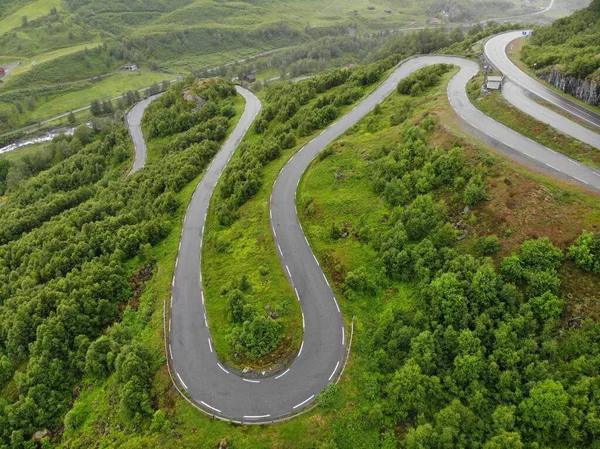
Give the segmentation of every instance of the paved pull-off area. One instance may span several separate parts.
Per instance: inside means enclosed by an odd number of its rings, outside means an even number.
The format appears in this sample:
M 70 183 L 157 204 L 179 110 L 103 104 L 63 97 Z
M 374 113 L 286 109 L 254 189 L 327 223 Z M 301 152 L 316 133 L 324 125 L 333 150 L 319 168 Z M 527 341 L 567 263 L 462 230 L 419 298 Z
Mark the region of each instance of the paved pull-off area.
M 467 96 L 466 84 L 479 70 L 478 63 L 458 57 L 446 56 L 420 56 L 405 61 L 372 93 L 349 112 L 298 151 L 283 168 L 274 185 L 270 203 L 272 234 L 284 270 L 303 310 L 304 338 L 300 350 L 292 364 L 285 370 L 267 378 L 243 378 L 221 364 L 214 351 L 206 312 L 201 273 L 201 262 L 204 228 L 210 200 L 218 180 L 234 152 L 261 109 L 261 102 L 250 92 L 238 86 L 237 91 L 247 100 L 245 110 L 235 129 L 210 165 L 195 191 L 185 217 L 172 285 L 172 298 L 164 304 L 172 313 L 165 315 L 165 345 L 171 374 L 176 386 L 194 406 L 218 418 L 247 423 L 268 423 L 292 416 L 309 406 L 329 383 L 336 381 L 343 369 L 349 332 L 345 329 L 337 300 L 311 249 L 299 223 L 295 207 L 295 197 L 300 178 L 316 155 L 394 92 L 399 81 L 425 66 L 444 63 L 458 66 L 461 70 L 449 81 L 447 92 L 450 103 L 471 134 L 513 158 L 554 176 L 584 184 L 600 192 L 600 173 L 525 137 L 490 118 L 472 105 Z M 130 127 L 137 121 L 129 120 Z

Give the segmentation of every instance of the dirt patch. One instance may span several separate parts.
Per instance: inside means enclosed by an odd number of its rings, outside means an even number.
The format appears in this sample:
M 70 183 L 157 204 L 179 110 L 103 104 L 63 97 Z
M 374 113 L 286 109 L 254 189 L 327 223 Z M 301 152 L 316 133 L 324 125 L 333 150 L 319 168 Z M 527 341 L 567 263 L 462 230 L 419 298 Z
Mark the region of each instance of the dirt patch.
M 584 229 L 600 233 L 600 220 L 596 219 L 598 211 L 592 209 L 588 200 L 582 196 L 577 188 L 562 185 L 559 181 L 556 187 L 542 184 L 534 177 L 521 170 L 517 163 L 495 156 L 457 137 L 448 125 L 455 122 L 446 111 L 436 111 L 439 121 L 446 126 L 438 126 L 429 140 L 430 144 L 447 150 L 459 145 L 465 150 L 468 165 L 475 167 L 479 164 L 487 166 L 489 173 L 486 179 L 486 188 L 490 198 L 473 208 L 467 229 L 469 237 L 464 241 L 464 245 L 471 245 L 477 236 L 496 234 L 501 242 L 501 250 L 494 258 L 497 265 L 503 257 L 513 253 L 524 240 L 546 236 L 566 253 L 568 248 Z M 580 270 L 572 261 L 566 261 L 558 272 L 562 285 L 561 292 L 566 302 L 565 312 L 563 318 L 565 327 L 578 327 L 584 319 L 600 319 L 600 276 Z M 450 210 L 460 207 L 448 198 L 447 202 Z M 587 196 L 600 198 L 598 194 L 586 192 Z
M 139 307 L 140 298 L 143 293 L 146 282 L 151 279 L 153 272 L 154 265 L 152 263 L 148 263 L 142 267 L 131 276 L 128 281 L 132 291 L 132 296 L 129 302 L 123 306 L 129 306 L 133 309 L 137 311 Z

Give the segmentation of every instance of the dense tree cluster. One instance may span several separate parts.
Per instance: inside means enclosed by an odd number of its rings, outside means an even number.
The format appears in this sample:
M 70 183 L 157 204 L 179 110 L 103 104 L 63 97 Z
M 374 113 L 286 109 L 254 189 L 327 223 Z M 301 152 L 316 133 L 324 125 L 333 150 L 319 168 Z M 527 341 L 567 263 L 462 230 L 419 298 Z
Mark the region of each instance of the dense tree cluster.
M 529 43 L 523 47 L 522 53 L 523 61 L 536 70 L 557 67 L 567 75 L 582 79 L 597 75 L 600 68 L 600 0 L 595 0 L 586 8 L 578 11 L 570 16 L 558 19 L 550 25 L 536 29 Z
M 143 125 L 147 131 L 149 138 L 165 137 L 191 130 L 191 134 L 196 135 L 195 139 L 191 139 L 181 146 L 186 147 L 193 143 L 198 143 L 205 139 L 215 140 L 204 134 L 210 129 L 214 129 L 221 126 L 221 138 L 223 138 L 227 128 L 226 120 L 235 115 L 230 102 L 218 102 L 236 95 L 235 86 L 231 82 L 220 79 L 212 79 L 210 80 L 200 80 L 194 84 L 180 82 L 175 84 L 159 99 L 153 102 L 148 108 L 143 118 Z M 225 122 L 216 120 L 221 117 L 225 117 Z M 209 123 L 209 119 L 215 119 L 214 121 Z
M 283 324 L 270 316 L 265 316 L 263 312 L 248 301 L 246 294 L 252 288 L 247 278 L 243 276 L 237 283 L 233 283 L 227 293 L 227 303 L 232 326 L 228 339 L 234 353 L 250 360 L 256 360 L 266 355 L 276 348 L 281 341 Z
M 219 141 L 205 141 L 165 156 L 159 164 L 152 164 L 133 176 L 124 178 L 121 161 L 132 152 L 126 128 L 106 122 L 102 129 L 82 131 L 71 137 L 62 137 L 54 143 L 55 150 L 73 154 L 44 172 L 22 183 L 0 210 L 1 235 L 0 252 L 0 385 L 13 379 L 19 398 L 0 399 L 0 448 L 28 438 L 35 431 L 46 428 L 58 428 L 72 400 L 72 389 L 83 374 L 103 378 L 114 371 L 119 379 L 119 396 L 123 416 L 135 420 L 152 412 L 149 391 L 153 374 L 153 359 L 145 348 L 131 341 L 131 333 L 117 323 L 111 326 L 130 297 L 126 262 L 137 255 L 144 256 L 149 245 L 155 245 L 169 233 L 179 204 L 176 193 L 201 173 L 218 150 Z M 67 419 L 67 426 L 74 428 L 81 424 L 81 418 L 75 410 Z M 209 100 L 221 112 L 222 97 Z M 16 368 L 25 362 L 26 370 L 14 376 Z M 159 104 L 167 114 L 168 105 Z M 182 93 L 177 85 L 172 91 Z M 160 106 L 153 111 L 161 115 Z
M 442 76 L 450 70 L 452 66 L 445 64 L 437 64 L 424 68 L 401 80 L 398 85 L 397 89 L 400 94 L 417 96 L 424 92 L 428 88 L 438 84 Z
M 369 327 L 357 344 L 368 365 L 364 381 L 367 396 L 372 399 L 358 413 L 361 417 L 358 429 L 343 427 L 344 431 L 357 437 L 362 430 L 407 427 L 405 447 L 413 449 L 463 447 L 484 448 L 593 447 L 600 437 L 600 324 L 585 320 L 580 328 L 566 330 L 561 323 L 564 305 L 557 272 L 565 255 L 546 238 L 525 241 L 515 253 L 503 259 L 497 269 L 491 259 L 469 255 L 457 246 L 457 231 L 453 227 L 447 203 L 435 199 L 440 196 L 451 199 L 453 207 L 462 208 L 467 201 L 465 177 L 469 174 L 479 186 L 485 183 L 485 169 L 468 166 L 460 148 L 444 151 L 426 145 L 430 127 L 422 119 L 420 126 L 406 125 L 401 144 L 393 147 L 385 146 L 374 154 L 370 169 L 373 188 L 394 208 L 383 226 L 383 232 L 360 228 L 360 240 L 374 249 L 386 271 L 384 277 L 363 266 L 345 275 L 345 286 L 349 299 L 373 296 L 394 279 L 414 283 L 415 309 L 386 308 Z M 570 256 L 587 269 L 593 269 L 598 247 L 595 234 L 584 233 L 569 251 Z M 497 238 L 482 243 L 482 253 L 498 251 Z
M 218 206 L 219 223 L 227 227 L 237 219 L 237 209 L 255 194 L 262 184 L 262 170 L 266 164 L 278 158 L 285 149 L 292 148 L 296 142 L 296 136 L 303 137 L 325 127 L 338 117 L 342 106 L 351 104 L 364 94 L 364 88 L 380 80 L 382 74 L 397 62 L 396 57 L 391 57 L 381 62 L 353 69 L 339 69 L 323 75 L 295 83 L 274 83 L 265 90 L 266 105 L 254 124 L 254 128 L 257 134 L 263 135 L 262 139 L 256 143 L 243 145 L 240 149 L 240 157 L 229 164 L 218 189 L 218 194 L 221 199 Z

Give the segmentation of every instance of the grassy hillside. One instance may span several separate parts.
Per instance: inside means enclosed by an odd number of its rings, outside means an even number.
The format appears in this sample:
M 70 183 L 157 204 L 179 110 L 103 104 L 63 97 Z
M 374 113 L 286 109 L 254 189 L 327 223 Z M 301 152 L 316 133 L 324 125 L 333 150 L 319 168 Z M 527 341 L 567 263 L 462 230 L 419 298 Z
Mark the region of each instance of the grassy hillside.
M 0 133 L 31 124 L 57 109 L 41 108 L 42 103 L 53 101 L 61 103 L 63 94 L 85 92 L 90 86 L 82 81 L 112 74 L 121 66 L 134 63 L 147 73 L 185 73 L 219 65 L 270 50 L 286 47 L 292 48 L 327 37 L 343 39 L 349 44 L 357 36 L 385 41 L 384 31 L 428 25 L 432 16 L 444 16 L 442 12 L 451 7 L 444 2 L 428 0 L 432 8 L 423 7 L 422 2 L 394 0 L 330 0 L 324 3 L 314 0 L 291 0 L 221 1 L 213 0 L 141 1 L 109 0 L 11 0 L 2 4 L 0 11 L 0 63 L 12 70 L 0 86 Z M 482 3 L 473 3 L 461 14 L 444 19 L 445 23 L 469 23 L 485 18 L 520 12 L 520 0 L 487 0 Z M 347 47 L 341 51 L 331 46 L 328 50 L 339 64 L 354 63 L 355 56 L 346 57 Z M 95 93 L 100 100 L 115 95 L 115 89 L 96 87 Z M 312 53 L 304 52 L 311 69 L 322 70 L 325 64 L 315 64 Z M 88 103 L 87 96 L 82 95 L 82 102 L 68 107 L 82 107 Z M 19 103 L 32 114 L 12 109 Z M 303 72 L 296 67 L 289 67 L 289 72 Z
M 594 0 L 588 7 L 576 12 L 570 16 L 559 19 L 550 25 L 536 29 L 529 43 L 522 48 L 522 60 L 537 71 L 545 69 L 556 68 L 568 76 L 572 76 L 581 79 L 590 78 L 597 78 L 600 74 L 600 0 Z
M 347 323 L 355 316 L 354 343 L 350 362 L 341 383 L 319 399 L 319 408 L 289 422 L 266 427 L 234 426 L 204 417 L 177 396 L 163 367 L 155 371 L 153 385 L 153 418 L 131 424 L 119 411 L 119 378 L 113 374 L 105 380 L 84 382 L 62 438 L 54 439 L 61 447 L 84 448 L 94 445 L 134 449 L 152 445 L 168 448 L 192 447 L 269 448 L 444 448 L 448 447 L 533 448 L 536 440 L 549 448 L 592 447 L 595 396 L 597 336 L 598 300 L 599 278 L 578 268 L 569 258 L 556 268 L 564 308 L 541 328 L 537 309 L 523 295 L 530 291 L 526 280 L 518 281 L 517 293 L 512 286 L 504 287 L 505 308 L 490 308 L 465 330 L 459 322 L 453 331 L 430 317 L 427 277 L 440 275 L 430 268 L 449 257 L 460 257 L 452 269 L 462 271 L 461 288 L 479 268 L 489 275 L 505 256 L 528 253 L 520 248 L 524 241 L 547 236 L 559 250 L 565 250 L 583 229 L 600 230 L 600 211 L 596 195 L 531 174 L 465 138 L 446 98 L 446 84 L 455 71 L 451 69 L 440 76 L 436 85 L 412 96 L 394 94 L 381 108 L 361 121 L 312 164 L 299 185 L 298 211 L 310 242 L 335 289 Z M 392 174 L 411 170 L 407 185 L 429 193 L 445 204 L 447 215 L 423 214 L 421 218 L 444 217 L 449 226 L 461 225 L 451 236 L 467 235 L 439 253 L 439 246 L 423 244 L 413 253 L 415 273 L 407 279 L 390 277 L 381 247 L 403 235 L 396 221 L 417 192 L 407 191 L 403 201 L 401 183 L 394 181 Z M 168 239 L 155 249 L 166 256 L 140 298 L 139 311 L 127 314 L 123 325 L 133 331 L 133 339 L 162 352 L 162 299 L 168 296 L 178 238 Z M 264 209 L 261 193 L 243 207 L 241 221 L 268 236 L 268 220 L 261 219 Z M 558 410 L 533 424 L 529 406 L 547 399 Z M 463 214 L 465 201 L 480 200 Z M 484 197 L 472 196 L 478 185 L 484 189 Z M 452 182 L 440 182 L 439 173 L 452 178 Z M 555 419 L 547 432 L 540 431 L 550 419 Z M 458 350 L 467 352 L 454 363 Z

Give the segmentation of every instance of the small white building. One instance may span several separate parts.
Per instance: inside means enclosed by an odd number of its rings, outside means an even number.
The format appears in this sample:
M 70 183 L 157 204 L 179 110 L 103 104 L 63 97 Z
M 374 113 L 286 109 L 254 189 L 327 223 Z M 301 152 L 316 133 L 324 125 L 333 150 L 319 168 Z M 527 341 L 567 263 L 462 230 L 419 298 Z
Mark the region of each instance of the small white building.
M 491 90 L 501 90 L 501 88 L 503 81 L 503 77 L 501 76 L 487 76 L 485 86 L 486 89 Z

